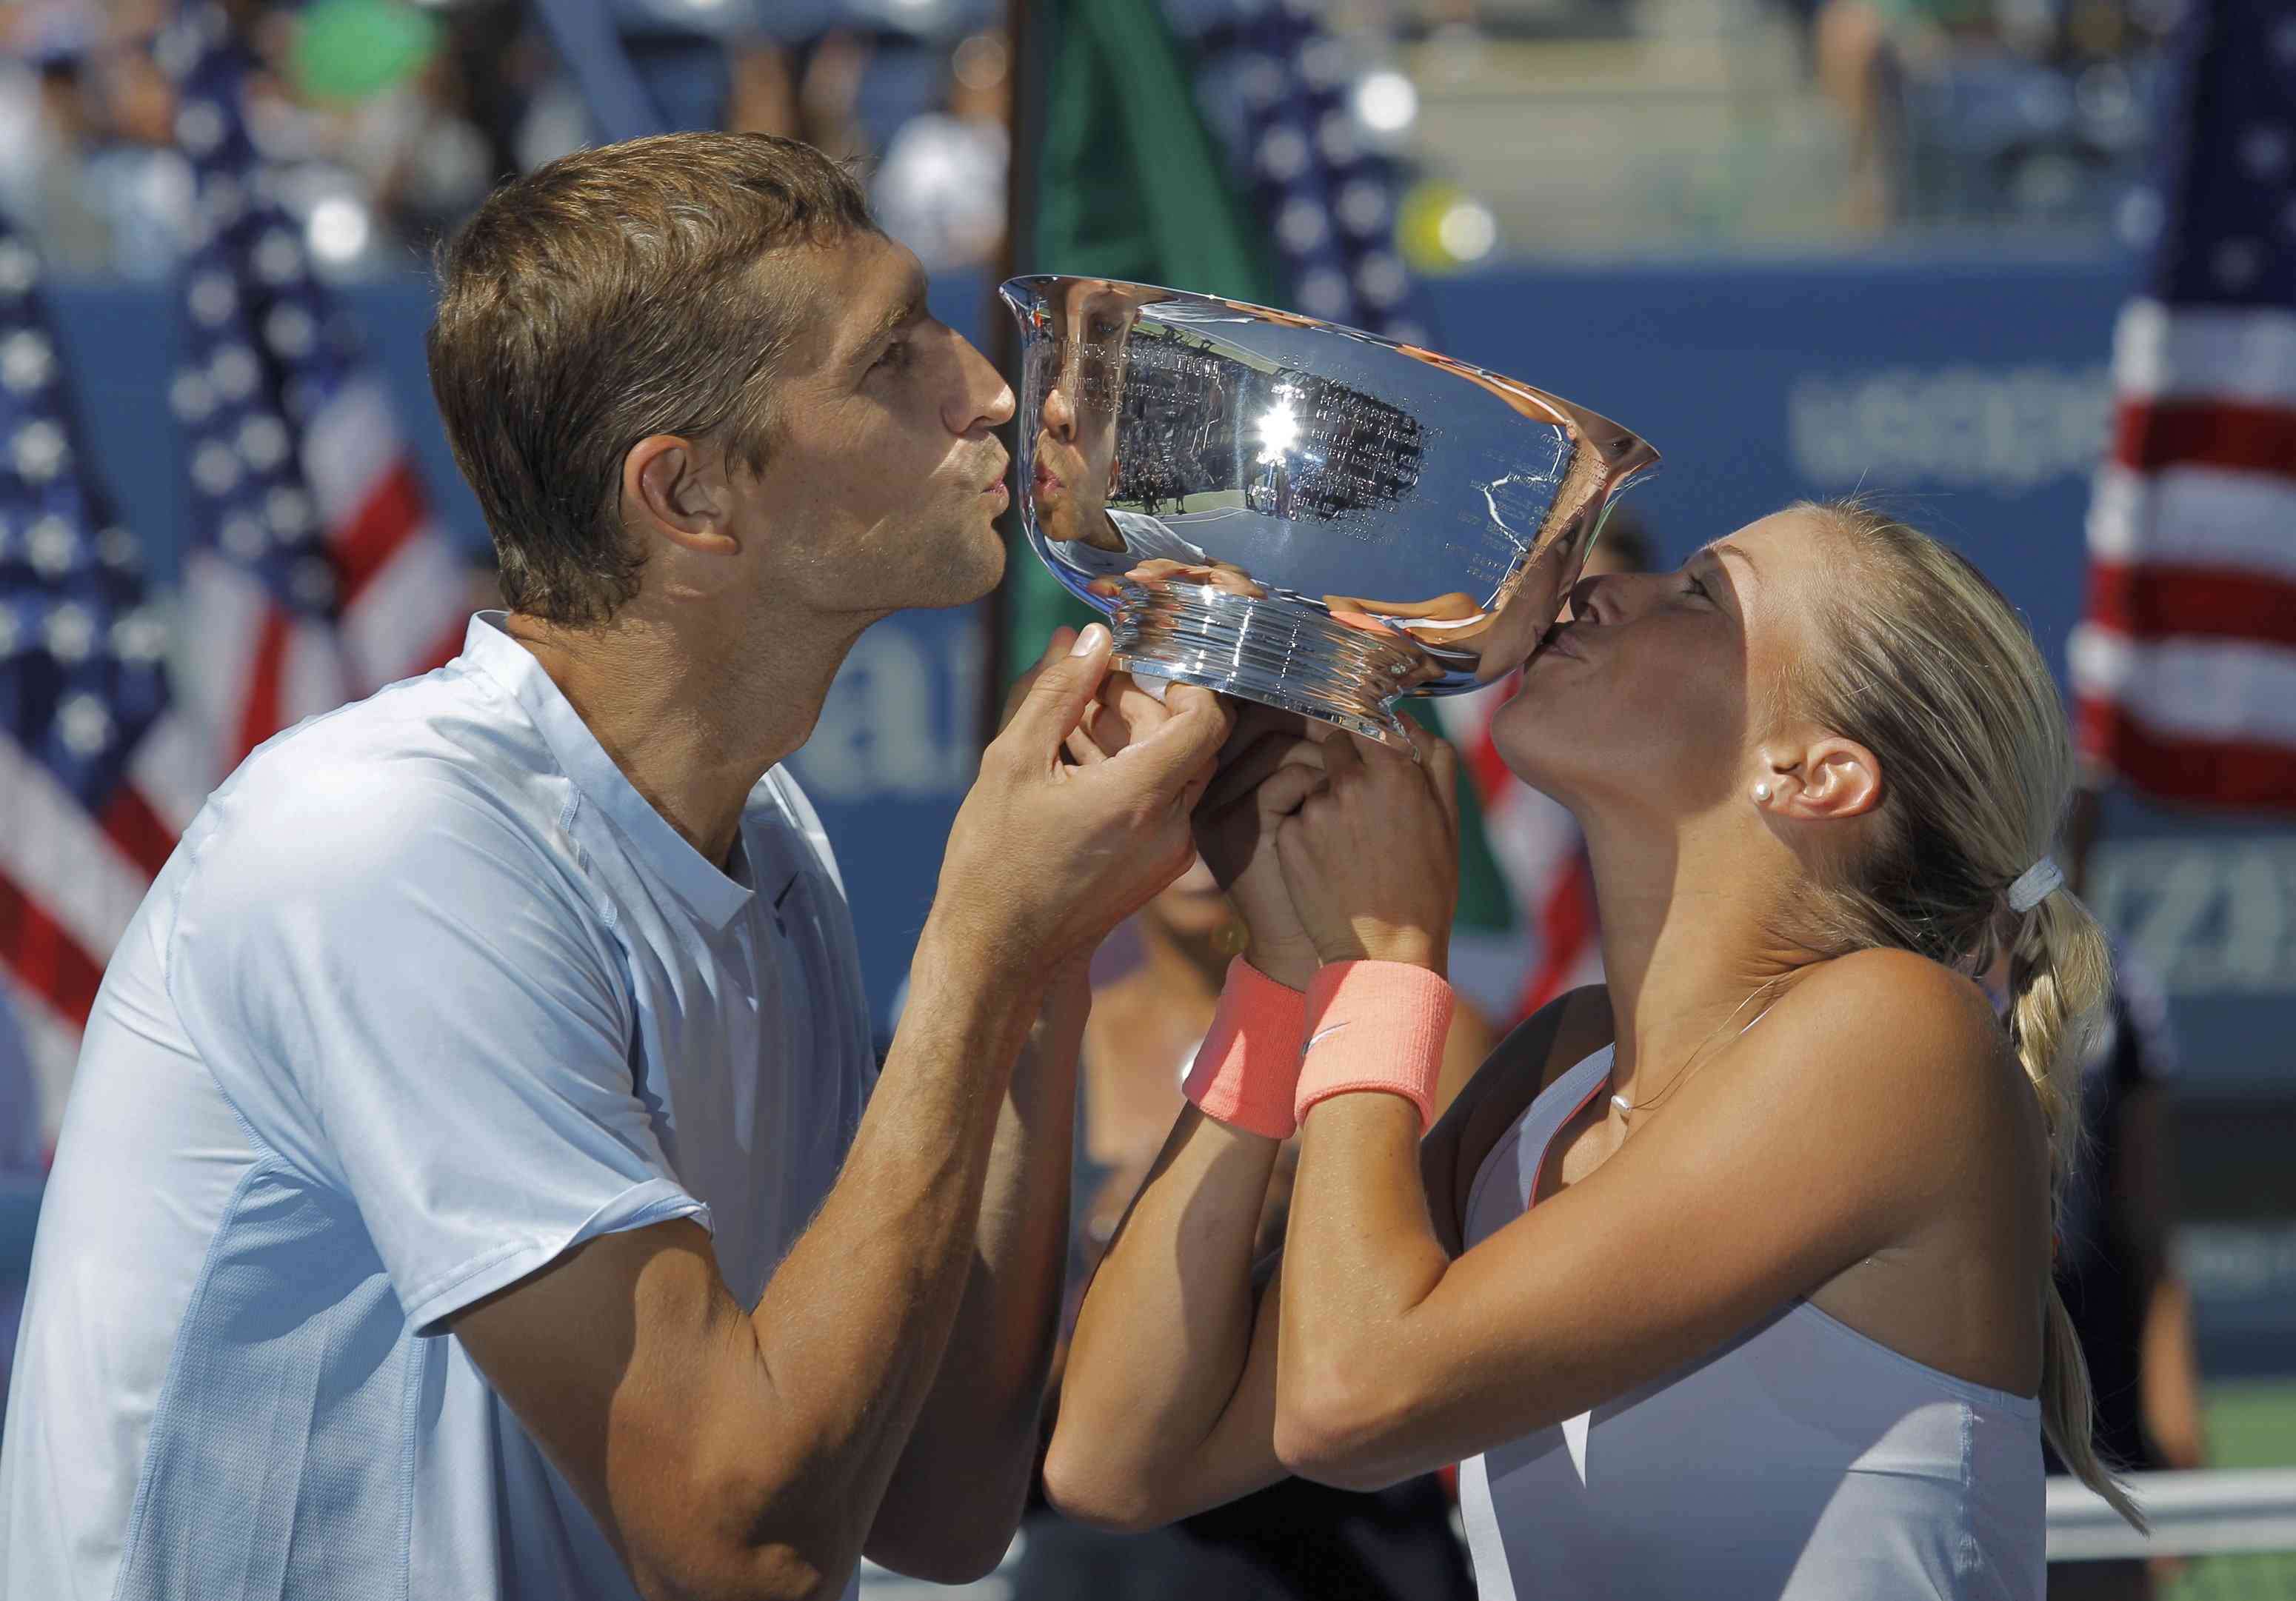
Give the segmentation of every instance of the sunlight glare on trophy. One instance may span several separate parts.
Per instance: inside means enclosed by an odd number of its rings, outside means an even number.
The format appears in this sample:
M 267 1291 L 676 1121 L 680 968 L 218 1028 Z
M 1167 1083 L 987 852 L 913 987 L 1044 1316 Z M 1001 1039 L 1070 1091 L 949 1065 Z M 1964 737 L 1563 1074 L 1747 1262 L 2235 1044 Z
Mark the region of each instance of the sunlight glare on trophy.
M 1262 416 L 1258 426 L 1262 447 L 1259 461 L 1264 464 L 1272 464 L 1292 447 L 1299 433 L 1298 422 L 1287 394 L 1279 404 Z

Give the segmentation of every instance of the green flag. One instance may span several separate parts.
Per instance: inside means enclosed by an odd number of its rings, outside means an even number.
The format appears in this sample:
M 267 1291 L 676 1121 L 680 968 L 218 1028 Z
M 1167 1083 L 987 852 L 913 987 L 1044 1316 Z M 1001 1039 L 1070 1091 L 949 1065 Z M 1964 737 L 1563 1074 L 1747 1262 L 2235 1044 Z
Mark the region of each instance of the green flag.
M 1143 282 L 1267 305 L 1283 304 L 1282 275 L 1260 222 L 1234 190 L 1218 141 L 1201 118 L 1193 94 L 1192 67 L 1155 0 L 1057 0 L 1045 8 L 1054 46 L 1038 170 L 1036 227 L 1021 255 L 1027 270 Z M 1080 626 L 1099 615 L 1065 592 L 1037 559 L 1015 541 L 1005 586 L 1008 681 L 1032 663 L 1052 630 L 1062 623 Z M 1513 926 L 1509 898 L 1486 841 L 1472 784 L 1462 783 L 1462 924 L 1496 930 Z M 1406 707 L 1430 727 L 1436 726 L 1424 702 L 1405 701 Z
M 1191 65 L 1153 0 L 1061 0 L 1045 8 L 1055 50 L 1046 93 L 1046 131 L 1039 159 L 1036 228 L 1021 254 L 1027 270 L 1155 283 L 1268 305 L 1277 298 L 1278 276 L 1260 231 L 1231 187 L 1219 149 L 1194 105 Z M 1098 615 L 1070 595 L 1016 538 L 1004 592 L 1010 647 L 1005 666 L 1008 682 L 1032 663 L 1052 629 L 1062 623 L 1080 626 Z

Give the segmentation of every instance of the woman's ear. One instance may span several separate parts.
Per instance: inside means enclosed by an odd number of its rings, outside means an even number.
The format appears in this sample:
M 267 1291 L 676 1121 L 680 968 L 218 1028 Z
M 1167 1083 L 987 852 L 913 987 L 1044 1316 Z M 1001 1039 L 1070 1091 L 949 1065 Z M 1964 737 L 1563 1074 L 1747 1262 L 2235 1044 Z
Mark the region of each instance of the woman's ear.
M 1780 770 L 1775 780 L 1778 796 L 1771 809 L 1784 817 L 1809 821 L 1845 820 L 1874 811 L 1882 801 L 1882 776 L 1878 760 L 1866 747 L 1843 737 L 1829 735 L 1818 738 L 1800 750 L 1792 766 Z

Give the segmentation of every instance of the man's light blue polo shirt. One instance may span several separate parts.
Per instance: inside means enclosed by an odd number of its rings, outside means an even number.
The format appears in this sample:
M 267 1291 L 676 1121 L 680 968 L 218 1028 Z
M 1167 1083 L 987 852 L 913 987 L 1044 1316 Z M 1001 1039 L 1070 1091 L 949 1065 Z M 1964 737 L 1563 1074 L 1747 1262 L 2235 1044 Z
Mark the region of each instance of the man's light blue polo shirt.
M 530 654 L 482 613 L 455 663 L 285 733 L 257 751 L 209 802 L 158 879 L 111 963 L 86 1035 L 42 1214 L 0 1459 L 0 1570 L 20 1601 L 340 1597 L 630 1597 L 635 1592 L 597 1526 L 441 1323 L 594 1236 L 685 1216 L 709 1225 L 731 1292 L 749 1305 L 835 1178 L 874 1074 L 849 911 L 825 837 L 794 782 L 776 769 L 752 793 L 729 873 L 704 860 L 632 787 Z

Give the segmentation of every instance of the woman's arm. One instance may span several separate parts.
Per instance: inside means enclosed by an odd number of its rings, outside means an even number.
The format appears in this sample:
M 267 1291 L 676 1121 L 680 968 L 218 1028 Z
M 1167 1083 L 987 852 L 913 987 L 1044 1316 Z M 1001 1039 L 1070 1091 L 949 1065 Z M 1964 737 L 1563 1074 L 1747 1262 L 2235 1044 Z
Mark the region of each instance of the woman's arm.
M 2014 1164 L 2020 1093 L 1982 995 L 1965 980 L 1909 953 L 1873 951 L 1816 968 L 1774 1010 L 1759 1034 L 1714 1054 L 1597 1169 L 1455 1259 L 1438 1235 L 1417 1158 L 1418 1112 L 1402 1095 L 1360 1090 L 1316 1103 L 1305 1121 L 1280 1299 L 1275 1447 L 1279 1461 L 1304 1476 L 1354 1489 L 1381 1486 L 1550 1425 L 1678 1367 L 1876 1251 L 1914 1241 L 1976 1188 L 1975 1176 Z M 1324 960 L 1400 959 L 1447 921 L 1406 904 L 1446 854 L 1438 827 L 1414 813 L 1446 771 L 1368 751 L 1358 763 L 1333 752 L 1329 788 L 1278 835 L 1288 886 Z
M 1059 1511 L 1084 1522 L 1127 1530 L 1152 1527 L 1246 1493 L 1284 1475 L 1272 1449 L 1275 1298 L 1254 1283 L 1250 1252 L 1280 1141 L 1224 1126 L 1189 1106 L 1183 1112 L 1087 1290 L 1071 1340 L 1055 1430 L 1043 1472 L 1047 1497 Z
M 1086 1295 L 1064 1371 L 1059 1417 L 1044 1473 L 1048 1498 L 1067 1516 L 1126 1530 L 1155 1526 L 1244 1495 L 1289 1472 L 1275 1453 L 1276 1319 L 1283 1269 L 1279 1256 L 1251 1265 L 1253 1238 L 1280 1143 L 1226 1127 L 1187 1107 L 1121 1224 Z M 1568 1011 L 1583 1033 L 1602 1022 L 1582 1001 L 1595 991 L 1560 998 L 1508 1036 L 1418 1148 L 1419 1183 L 1431 1197 L 1448 1238 L 1457 1238 L 1456 1199 L 1496 1136 L 1534 1092 Z
M 1271 1259 L 1255 1282 L 1251 1259 L 1281 1143 L 1217 1123 L 1187 1107 L 1118 1229 L 1085 1297 L 1063 1371 L 1060 1409 L 1044 1474 L 1048 1498 L 1066 1515 L 1119 1529 L 1154 1526 L 1244 1494 L 1285 1474 L 1273 1446 L 1281 1265 Z M 1200 808 L 1198 831 L 1203 852 L 1251 928 L 1251 960 L 1280 983 L 1301 989 L 1317 961 L 1284 893 L 1273 843 L 1278 825 L 1321 780 L 1320 762 L 1299 737 L 1296 721 L 1245 707 L 1219 776 Z M 1561 998 L 1510 1034 L 1456 1099 L 1418 1151 L 1447 1239 L 1456 1244 L 1464 1188 L 1497 1134 L 1536 1091 L 1556 1043 L 1596 1045 L 1609 1018 L 1597 990 Z
M 1273 1300 L 1253 1285 L 1251 1254 L 1282 1140 L 1214 1121 L 1191 1104 L 1185 1108 L 1088 1287 L 1070 1341 L 1055 1429 L 1043 1472 L 1047 1498 L 1068 1516 L 1119 1529 L 1151 1527 L 1238 1496 L 1283 1474 L 1272 1452 Z M 1245 707 L 1194 820 L 1200 850 L 1250 930 L 1250 961 L 1265 977 L 1295 992 L 1313 975 L 1316 958 L 1292 916 L 1271 844 L 1277 821 L 1322 781 L 1319 754 L 1300 733 L 1297 719 Z

